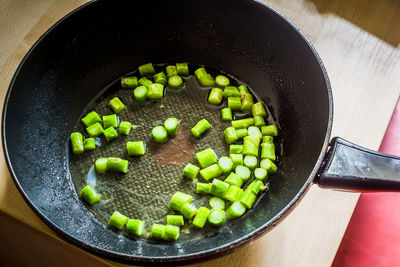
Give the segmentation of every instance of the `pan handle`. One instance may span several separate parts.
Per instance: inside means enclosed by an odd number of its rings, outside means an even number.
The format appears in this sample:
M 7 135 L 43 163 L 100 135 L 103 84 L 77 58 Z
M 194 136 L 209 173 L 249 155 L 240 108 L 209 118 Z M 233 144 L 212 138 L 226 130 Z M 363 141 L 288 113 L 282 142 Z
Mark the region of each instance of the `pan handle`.
M 316 178 L 316 182 L 322 187 L 364 192 L 377 191 L 400 191 L 400 157 L 381 153 L 364 148 L 338 137 L 336 137 L 331 140 L 329 149 L 319 174 Z

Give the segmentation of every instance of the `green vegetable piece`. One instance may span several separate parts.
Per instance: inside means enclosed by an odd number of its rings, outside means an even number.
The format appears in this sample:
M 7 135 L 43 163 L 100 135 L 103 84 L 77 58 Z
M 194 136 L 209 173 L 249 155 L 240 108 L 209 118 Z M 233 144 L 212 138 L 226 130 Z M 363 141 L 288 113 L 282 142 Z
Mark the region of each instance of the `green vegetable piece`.
M 268 174 L 272 174 L 276 172 L 277 171 L 277 167 L 271 160 L 267 158 L 268 159 L 265 159 L 261 160 L 260 165 L 260 167 L 266 170 L 267 170 Z
M 166 72 L 168 77 L 172 77 L 173 76 L 178 75 L 177 68 L 178 67 L 170 65 L 166 67 Z
M 121 159 L 121 158 L 110 157 L 108 158 L 107 159 L 107 170 L 117 172 L 127 173 L 129 164 L 128 160 Z
M 235 173 L 245 182 L 250 179 L 251 173 L 250 169 L 249 168 L 245 166 L 240 165 L 235 168 Z
M 224 181 L 218 179 L 214 179 L 211 184 L 210 190 L 210 194 L 211 194 L 218 197 L 223 198 L 228 189 L 230 185 L 230 184 Z
M 223 97 L 223 91 L 219 88 L 212 88 L 208 97 L 208 102 L 212 104 L 217 104 L 215 105 L 221 104 Z
M 169 208 L 175 211 L 176 211 L 180 212 L 185 203 L 190 203 L 193 199 L 193 197 L 189 195 L 179 191 L 177 191 L 171 198 L 169 205 Z
M 138 78 L 133 76 L 129 77 L 121 77 L 121 87 L 124 88 L 134 88 L 138 86 Z
M 152 63 L 148 63 L 141 65 L 138 67 L 140 75 L 142 76 L 146 76 L 155 74 L 155 71 L 153 66 Z
M 205 168 L 200 170 L 200 174 L 204 180 L 208 181 L 209 180 L 216 177 L 220 176 L 222 173 L 221 169 L 220 169 L 216 163 Z
M 197 138 L 201 137 L 205 132 L 211 128 L 211 126 L 209 122 L 205 119 L 203 119 L 196 123 L 196 125 L 192 128 L 191 129 L 191 133 Z
M 254 170 L 257 166 L 258 161 L 256 156 L 251 156 L 247 155 L 246 157 L 245 155 L 243 162 L 244 160 L 244 166 L 248 167 L 250 170 Z
M 142 236 L 144 232 L 144 221 L 139 220 L 135 219 L 128 219 L 126 226 L 127 233 L 134 236 Z
M 242 129 L 235 129 L 237 134 L 239 138 L 239 139 L 243 138 L 248 135 L 248 130 L 244 128 Z
M 252 143 L 256 146 L 258 147 L 260 143 L 261 140 L 259 140 L 261 139 L 255 136 L 249 136 L 251 135 L 247 136 L 243 139 L 246 140 L 247 140 L 247 141 Z
M 152 226 L 150 234 L 150 237 L 153 239 L 160 240 L 164 240 L 164 237 L 166 225 L 158 224 L 154 223 Z
M 254 171 L 254 176 L 255 178 L 263 181 L 267 179 L 268 175 L 267 170 L 266 170 L 262 168 L 256 168 Z
M 96 158 L 95 165 L 95 169 L 96 173 L 102 174 L 106 173 L 107 167 L 107 160 L 108 162 L 107 158 L 98 158 L 97 160 Z
M 135 88 L 133 92 L 134 96 L 134 100 L 139 103 L 144 103 L 147 99 L 148 91 L 147 87 L 142 85 Z
M 241 154 L 243 151 L 243 145 L 233 144 L 231 144 L 229 149 L 229 153 L 232 154 Z
M 239 201 L 236 201 L 231 204 L 231 205 L 227 210 L 227 217 L 230 219 L 234 219 L 242 216 L 246 211 L 246 207 Z
M 223 75 L 218 75 L 217 77 L 216 75 L 215 82 L 218 86 L 223 87 L 228 86 L 230 83 L 230 79 Z
M 223 97 L 225 98 L 230 97 L 240 97 L 240 93 L 238 89 L 236 88 L 238 87 L 232 86 L 226 86 L 224 89 L 223 93 Z
M 167 225 L 183 226 L 184 224 L 184 219 L 182 215 L 167 215 L 166 217 L 166 221 Z
M 197 166 L 190 163 L 188 163 L 183 170 L 183 176 L 191 180 L 194 180 L 197 176 L 200 170 L 201 169 Z
M 159 100 L 163 98 L 164 94 L 164 85 L 158 83 L 154 83 L 147 86 L 148 91 L 147 94 L 147 98 L 153 100 Z
M 241 196 L 239 200 L 247 209 L 250 209 L 253 205 L 256 199 L 256 195 L 250 191 L 246 190 L 245 190 Z
M 230 185 L 230 186 L 225 194 L 223 198 L 231 202 L 234 202 L 239 200 L 243 192 L 243 190 L 239 187 L 234 185 Z
M 147 87 L 152 84 L 154 84 L 152 83 L 154 82 L 149 79 L 145 77 L 143 77 L 139 79 L 138 83 L 140 86 L 144 86 Z
M 181 87 L 183 84 L 183 80 L 180 76 L 176 75 L 172 75 L 174 76 L 169 76 L 168 83 L 168 85 L 172 88 L 176 89 Z
M 199 194 L 208 194 L 210 193 L 211 183 L 203 183 L 197 182 L 196 185 L 196 193 Z
M 278 136 L 278 130 L 276 125 L 272 124 L 273 125 L 262 126 L 261 129 L 263 135 L 276 136 Z
M 239 97 L 234 97 L 232 96 L 227 98 L 228 100 L 228 107 L 232 109 L 230 110 L 241 110 L 241 98 Z
M 189 68 L 187 63 L 176 63 L 176 67 L 177 73 L 178 75 L 187 76 L 189 75 Z
M 201 168 L 205 168 L 217 162 L 217 157 L 213 149 L 209 148 L 196 153 L 196 158 L 198 161 L 201 167 Z
M 165 227 L 163 239 L 167 241 L 175 241 L 179 238 L 180 234 L 180 230 L 179 226 L 172 225 L 168 225 Z
M 232 119 L 232 112 L 230 108 L 225 108 L 221 109 L 221 117 L 222 121 L 231 121 Z
M 233 168 L 237 167 L 235 166 L 243 165 L 243 155 L 241 154 L 231 154 L 229 155 L 233 162 Z
M 264 185 L 262 181 L 258 179 L 253 180 L 247 187 L 246 190 L 251 192 L 256 195 L 260 192 Z
M 274 143 L 262 143 L 261 146 L 261 159 L 263 159 L 267 158 L 273 161 L 277 160 L 276 159 L 275 151 L 275 147 Z
M 121 121 L 119 126 L 118 133 L 122 135 L 127 135 L 125 136 L 129 135 L 130 132 L 132 128 L 132 124 L 130 122 L 126 121 Z
M 132 141 L 126 143 L 127 153 L 130 156 L 144 155 L 146 151 L 146 146 L 144 141 Z
M 274 143 L 274 138 L 273 136 L 265 135 L 267 136 L 263 136 L 262 141 L 262 143 Z
M 232 172 L 233 173 L 230 173 L 224 181 L 229 184 L 232 185 L 239 187 L 239 188 L 242 187 L 242 186 L 244 182 L 236 173 Z
M 202 76 L 199 78 L 198 79 L 199 84 L 202 86 L 206 86 L 208 87 L 215 86 L 215 83 L 214 78 L 209 74 L 205 74 L 207 75 Z
M 235 128 L 231 127 L 229 127 L 224 130 L 224 134 L 225 140 L 227 144 L 231 144 L 237 141 L 239 138 L 236 132 Z
M 170 136 L 171 137 L 176 135 L 179 129 L 179 123 L 177 119 L 175 118 L 167 118 L 164 122 L 164 128 L 166 129 L 168 136 Z
M 242 85 L 238 86 L 238 89 L 241 95 L 245 94 L 249 94 L 250 93 L 246 85 Z
M 87 151 L 94 150 L 96 148 L 95 139 L 96 138 L 86 138 L 84 141 L 84 150 Z
M 78 155 L 78 154 L 82 154 L 84 152 L 84 148 L 83 135 L 79 132 L 73 132 L 70 137 L 72 149 L 72 153 Z
M 252 94 L 247 93 L 249 94 L 241 94 L 241 111 L 249 111 L 251 110 L 254 103 Z
M 118 97 L 115 97 L 109 101 L 108 106 L 114 113 L 119 114 L 125 107 L 125 106 L 122 102 Z
M 153 76 L 154 83 L 164 84 L 162 85 L 166 86 L 168 82 L 167 79 L 167 78 L 163 71 L 162 71 L 158 73 Z
M 119 121 L 116 113 L 111 115 L 107 115 L 103 116 L 103 128 L 106 129 L 110 127 L 118 127 L 119 123 Z
M 111 141 L 117 138 L 118 136 L 118 132 L 112 127 L 108 127 L 110 128 L 105 129 L 103 133 L 107 142 Z
M 262 137 L 262 134 L 259 128 L 255 126 L 251 126 L 249 127 L 248 127 L 247 131 L 249 136 L 253 136 L 259 139 L 263 138 Z
M 231 121 L 231 125 L 236 129 L 247 128 L 254 125 L 254 118 L 244 118 L 246 119 L 235 120 Z
M 101 122 L 101 119 L 99 115 L 94 111 L 91 112 L 86 115 L 86 116 L 81 119 L 81 122 L 86 126 L 84 127 L 88 127 L 97 122 Z
M 90 137 L 97 137 L 103 134 L 104 130 L 100 123 L 97 122 L 93 124 L 86 128 L 86 130 L 88 133 Z
M 117 211 L 115 211 L 111 216 L 108 222 L 108 226 L 109 225 L 118 229 L 121 230 L 124 226 L 128 220 L 128 217 L 122 214 Z
M 187 203 L 183 205 L 180 211 L 181 214 L 188 220 L 192 219 L 197 213 L 198 211 L 196 207 L 192 204 L 191 203 Z
M 222 199 L 218 197 L 211 197 L 209 200 L 209 204 L 211 208 L 218 208 L 223 210 L 224 208 L 225 210 L 225 201 Z
M 100 197 L 96 190 L 89 185 L 86 185 L 80 192 L 80 196 L 88 203 L 91 205 L 92 205 L 100 201 Z
M 226 220 L 226 216 L 224 211 L 220 209 L 212 209 L 210 212 L 208 217 L 208 221 L 211 225 L 216 226 L 221 226 Z
M 265 126 L 266 124 L 264 118 L 261 116 L 256 116 L 252 117 L 254 118 L 254 125 L 257 127 Z
M 163 127 L 165 126 L 157 126 L 153 128 L 152 132 L 153 140 L 158 143 L 165 143 L 168 139 L 168 135 L 167 130 Z
M 205 224 L 207 221 L 210 211 L 208 208 L 204 207 L 200 207 L 198 210 L 198 212 L 195 216 L 192 222 L 193 226 L 197 227 L 198 228 L 203 228 Z
M 208 74 L 204 67 L 201 67 L 197 69 L 194 72 L 194 74 L 196 77 L 198 79 L 202 77 L 207 75 Z
M 262 102 L 259 102 L 255 103 L 252 107 L 252 115 L 255 116 L 267 116 L 267 113 L 264 107 Z
M 253 136 L 246 136 L 245 138 L 244 136 L 243 149 L 243 154 L 245 155 L 258 156 L 259 146 L 259 145 L 256 140 L 260 141 L 259 139 Z
M 230 172 L 233 168 L 233 163 L 232 159 L 226 156 L 223 156 L 219 158 L 218 162 L 218 166 L 222 172 L 222 173 L 226 173 Z

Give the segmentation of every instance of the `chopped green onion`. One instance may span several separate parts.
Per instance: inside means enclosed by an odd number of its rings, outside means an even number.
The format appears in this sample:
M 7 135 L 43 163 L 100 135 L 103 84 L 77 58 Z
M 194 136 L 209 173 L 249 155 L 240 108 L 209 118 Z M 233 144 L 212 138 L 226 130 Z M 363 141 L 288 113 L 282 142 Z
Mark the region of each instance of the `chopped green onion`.
M 103 134 L 104 130 L 100 123 L 98 122 L 95 123 L 86 128 L 86 130 L 88 133 L 90 137 L 97 137 Z
M 233 167 L 233 163 L 232 159 L 226 156 L 221 156 L 218 161 L 218 165 L 222 173 L 227 173 L 231 171 Z
M 241 196 L 239 200 L 246 208 L 250 209 L 253 205 L 256 199 L 256 195 L 250 191 L 246 190 L 245 190 Z
M 180 234 L 180 230 L 179 226 L 171 225 L 166 225 L 164 232 L 163 239 L 167 241 L 175 241 L 179 238 Z
M 178 75 L 187 76 L 189 75 L 189 68 L 187 63 L 176 63 L 176 67 L 177 73 Z
M 232 160 L 234 165 L 233 164 L 234 169 L 236 166 L 243 165 L 243 155 L 241 154 L 231 154 L 229 155 Z
M 272 160 L 273 161 L 277 160 L 276 159 L 275 151 L 275 147 L 274 143 L 262 143 L 261 146 L 261 159 L 263 159 L 267 158 Z
M 246 190 L 247 190 L 251 192 L 256 195 L 258 195 L 258 194 L 263 187 L 264 185 L 262 181 L 258 179 L 253 180 L 247 187 Z
M 196 185 L 196 193 L 199 194 L 209 194 L 210 192 L 211 183 L 203 183 L 197 182 Z
M 198 212 L 195 216 L 192 222 L 193 226 L 200 228 L 203 228 L 208 218 L 210 211 L 208 208 L 204 207 L 200 207 L 198 210 Z
M 227 217 L 230 219 L 232 219 L 240 217 L 246 212 L 246 208 L 240 201 L 236 201 L 231 204 L 231 205 L 227 210 Z
M 121 77 L 121 87 L 124 88 L 134 88 L 138 86 L 138 79 L 139 78 L 131 76 L 133 77 Z
M 230 97 L 240 97 L 240 93 L 236 87 L 234 86 L 226 86 L 224 89 L 223 93 L 223 97 L 225 98 Z
M 273 136 L 265 135 L 267 136 L 263 136 L 262 141 L 262 143 L 272 143 L 274 142 L 274 138 Z
M 270 159 L 266 158 L 266 159 L 261 160 L 260 165 L 260 167 L 266 170 L 267 170 L 268 174 L 272 174 L 276 172 L 277 171 L 277 167 Z
M 125 106 L 122 102 L 118 97 L 115 97 L 109 101 L 108 105 L 111 109 L 114 112 L 118 114 L 125 108 Z
M 253 136 L 259 139 L 263 138 L 262 137 L 262 134 L 259 128 L 255 126 L 251 126 L 249 127 L 248 127 L 247 131 L 249 136 Z
M 241 95 L 245 94 L 249 94 L 250 93 L 246 85 L 242 85 L 238 86 L 239 91 Z
M 211 128 L 211 126 L 209 122 L 205 119 L 203 119 L 196 123 L 196 125 L 191 128 L 191 133 L 197 138 L 201 137 L 205 132 Z
M 231 121 L 232 119 L 232 112 L 230 108 L 225 108 L 221 109 L 221 119 L 224 121 Z
M 168 81 L 168 85 L 172 88 L 176 88 L 174 89 L 181 87 L 183 83 L 183 79 L 180 76 L 176 75 L 172 75 L 174 76 L 169 76 Z
M 223 91 L 219 88 L 212 88 L 209 95 L 208 100 L 209 103 L 218 105 L 219 104 L 222 102 L 223 96 Z
M 203 76 L 207 75 L 207 72 L 204 67 L 201 67 L 197 69 L 194 72 L 194 74 L 196 77 L 198 79 Z
M 84 127 L 88 127 L 97 122 L 101 122 L 101 119 L 99 115 L 94 111 L 91 112 L 86 115 L 86 116 L 81 119 L 81 122 L 86 126 Z
M 212 76 L 206 72 L 205 68 L 201 67 L 201 68 L 196 69 L 194 73 L 198 81 L 201 86 L 214 86 L 215 84 L 215 82 Z
M 118 127 L 119 123 L 119 121 L 117 117 L 117 114 L 113 114 L 111 115 L 104 115 L 103 118 L 103 128 L 105 129 L 111 127 Z
M 127 153 L 129 156 L 144 155 L 146 151 L 145 146 L 145 142 L 143 141 L 131 141 L 133 142 L 128 142 L 126 143 Z
M 228 86 L 230 83 L 230 81 L 226 76 L 222 75 L 218 75 L 217 77 L 216 75 L 215 81 L 218 86 L 223 87 Z
M 244 166 L 248 167 L 250 170 L 254 170 L 257 166 L 258 161 L 256 156 L 250 156 L 248 155 L 244 157 Z
M 267 116 L 267 113 L 264 107 L 262 102 L 259 102 L 255 103 L 252 107 L 252 115 L 255 116 Z
M 246 136 L 245 138 L 244 136 L 243 146 L 244 146 L 243 150 L 243 154 L 245 155 L 258 156 L 259 146 L 259 141 L 260 141 L 257 137 L 251 136 Z M 258 144 L 257 142 L 258 139 Z
M 107 167 L 107 160 L 108 162 L 107 158 L 98 158 L 97 160 L 96 158 L 95 165 L 95 169 L 96 173 L 102 174 L 106 173 Z
M 191 180 L 194 180 L 197 176 L 199 172 L 200 168 L 197 166 L 190 163 L 188 163 L 183 170 L 183 176 Z
M 231 144 L 229 149 L 229 153 L 232 154 L 241 154 L 243 151 L 243 145 L 233 144 Z
M 247 93 L 249 94 L 241 94 L 241 111 L 249 111 L 251 110 L 254 103 L 252 94 Z
M 218 208 L 223 210 L 224 208 L 225 210 L 225 201 L 222 199 L 218 197 L 211 197 L 209 200 L 209 204 L 211 208 Z
M 171 137 L 176 135 L 179 129 L 179 127 L 178 129 L 179 124 L 178 120 L 175 118 L 167 118 L 164 122 L 164 128 L 166 129 L 168 136 L 170 136 Z
M 133 92 L 134 94 L 134 100 L 139 103 L 142 103 L 146 101 L 147 100 L 148 90 L 146 86 L 139 86 L 135 88 Z
M 254 125 L 258 127 L 265 126 L 266 124 L 264 118 L 265 117 L 259 116 L 255 116 L 253 117 L 254 119 Z
M 218 197 L 223 198 L 223 197 L 227 191 L 230 185 L 229 183 L 223 181 L 218 179 L 214 179 L 211 184 L 210 190 L 210 194 L 211 194 Z
M 244 118 L 246 119 L 235 120 L 231 121 L 232 127 L 234 127 L 236 129 L 244 128 L 248 128 L 249 126 L 253 126 L 254 124 L 254 118 Z
M 188 220 L 192 219 L 197 213 L 198 211 L 196 207 L 193 204 L 189 203 L 185 203 L 181 208 L 180 213 Z
M 230 186 L 225 194 L 223 198 L 231 202 L 234 202 L 239 200 L 243 192 L 243 190 L 239 187 L 234 185 L 230 185 Z
M 209 214 L 208 219 L 208 221 L 211 225 L 216 226 L 220 226 L 225 222 L 226 218 L 225 212 L 223 210 L 219 209 L 212 209 Z
M 85 152 L 87 149 L 87 151 L 94 150 L 96 148 L 95 139 L 96 138 L 86 138 L 83 143 L 84 143 L 84 148 Z
M 152 226 L 150 234 L 150 237 L 153 239 L 160 240 L 164 240 L 164 237 L 166 225 L 158 224 L 154 223 Z
M 140 65 L 138 68 L 141 76 L 146 76 L 155 74 L 155 71 L 153 66 L 152 63 L 145 63 L 147 64 Z
M 78 155 L 78 154 L 82 154 L 84 152 L 84 148 L 83 135 L 79 132 L 73 132 L 70 137 L 72 149 L 72 153 Z
M 216 163 L 205 168 L 200 170 L 200 174 L 204 180 L 208 181 L 209 180 L 216 177 L 220 176 L 222 173 L 221 169 L 220 169 Z
M 265 135 L 274 136 L 278 136 L 278 130 L 276 125 L 272 124 L 273 125 L 263 126 L 261 128 L 262 134 Z
M 184 219 L 182 215 L 167 215 L 166 217 L 166 221 L 167 225 L 183 226 L 184 224 Z
M 117 172 L 127 173 L 129 164 L 128 160 L 121 159 L 121 158 L 110 157 L 108 158 L 107 159 L 107 170 Z
M 143 77 L 139 79 L 138 83 L 140 86 L 144 86 L 146 87 L 150 85 L 150 84 L 154 84 L 152 83 L 154 82 L 149 79 L 145 77 Z
M 172 77 L 173 76 L 178 75 L 177 68 L 178 67 L 170 65 L 166 67 L 166 72 L 168 77 Z
M 118 132 L 112 127 L 107 127 L 109 128 L 105 129 L 103 133 L 107 142 L 111 141 L 117 138 L 118 136 Z
M 257 179 L 264 181 L 268 176 L 267 170 L 266 170 L 262 168 L 256 168 L 254 171 L 254 177 Z
M 232 172 L 233 173 L 230 173 L 224 181 L 229 184 L 232 185 L 236 186 L 240 188 L 243 184 L 244 182 L 236 173 Z
M 117 211 L 115 211 L 110 218 L 108 222 L 108 226 L 109 225 L 118 229 L 121 230 L 124 226 L 128 220 L 128 217 L 122 214 Z
M 153 76 L 154 83 L 164 84 L 162 85 L 166 86 L 167 84 L 167 78 L 163 71 L 162 71 L 158 73 Z
M 186 203 L 190 203 L 193 199 L 193 197 L 189 195 L 179 191 L 177 191 L 171 198 L 169 205 L 169 208 L 176 211 L 180 212 L 182 208 Z
M 225 140 L 227 144 L 231 144 L 237 141 L 239 138 L 236 132 L 235 128 L 231 127 L 229 127 L 224 130 L 224 134 Z
M 232 109 L 230 110 L 241 110 L 241 98 L 239 97 L 234 97 L 232 96 L 227 98 L 228 100 L 228 107 Z
M 249 168 L 245 166 L 240 165 L 235 168 L 235 173 L 245 182 L 250 179 L 251 173 L 250 169 Z
M 167 130 L 163 127 L 165 126 L 157 126 L 153 128 L 152 131 L 153 140 L 158 143 L 165 143 L 168 139 L 168 135 Z
M 90 185 L 86 185 L 80 192 L 80 196 L 88 203 L 91 205 L 100 201 L 100 197 L 96 190 L 91 186 Z
M 135 219 L 128 219 L 126 226 L 127 233 L 134 236 L 142 236 L 144 231 L 144 221 L 139 220 Z
M 119 127 L 118 132 L 119 130 L 119 134 L 124 135 L 129 135 L 130 132 L 132 128 L 132 124 L 130 122 L 126 121 L 121 121 Z
M 239 138 L 239 139 L 243 138 L 248 135 L 248 130 L 244 128 L 240 129 L 235 129 L 237 134 Z
M 164 94 L 164 85 L 158 83 L 154 83 L 147 86 L 148 91 L 147 93 L 147 97 L 152 100 L 158 100 L 163 98 Z
M 217 162 L 217 157 L 213 149 L 209 148 L 196 153 L 196 158 L 198 161 L 201 167 L 201 168 L 205 168 Z

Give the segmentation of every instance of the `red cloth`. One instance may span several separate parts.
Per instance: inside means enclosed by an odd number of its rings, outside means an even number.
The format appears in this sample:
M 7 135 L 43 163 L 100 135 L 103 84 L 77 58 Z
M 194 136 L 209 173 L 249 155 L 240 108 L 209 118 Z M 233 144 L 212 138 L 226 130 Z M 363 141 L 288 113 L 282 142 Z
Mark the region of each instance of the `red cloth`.
M 362 193 L 355 209 L 333 263 L 332 267 L 339 267 L 390 266 L 400 266 L 400 193 Z M 385 153 L 400 156 L 400 102 L 399 102 L 393 115 L 380 148 L 379 151 Z

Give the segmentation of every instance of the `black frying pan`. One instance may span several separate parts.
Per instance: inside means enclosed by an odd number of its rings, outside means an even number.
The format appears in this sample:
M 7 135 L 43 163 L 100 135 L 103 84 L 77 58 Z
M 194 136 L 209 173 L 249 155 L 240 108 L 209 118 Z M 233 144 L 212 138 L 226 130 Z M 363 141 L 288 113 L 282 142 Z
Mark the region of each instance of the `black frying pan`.
M 117 260 L 136 263 L 169 262 L 181 263 L 219 255 L 239 247 L 275 226 L 302 197 L 312 183 L 349 189 L 363 189 L 398 190 L 400 166 L 398 158 L 366 150 L 340 139 L 333 139 L 329 147 L 333 113 L 332 95 L 327 75 L 320 59 L 308 40 L 290 22 L 275 11 L 259 2 L 243 0 L 193 1 L 103 1 L 89 2 L 68 15 L 54 26 L 36 43 L 23 60 L 13 78 L 5 100 L 2 122 L 2 135 L 6 160 L 15 183 L 27 202 L 48 225 L 67 240 L 97 254 Z M 82 111 L 99 90 L 120 76 L 132 71 L 137 65 L 149 62 L 173 62 L 186 61 L 231 73 L 251 86 L 259 97 L 269 105 L 274 116 L 281 126 L 282 155 L 278 173 L 274 175 L 270 190 L 247 215 L 221 230 L 217 235 L 193 241 L 161 244 L 127 238 L 109 229 L 95 218 L 80 200 L 71 181 L 68 163 L 68 138 Z

